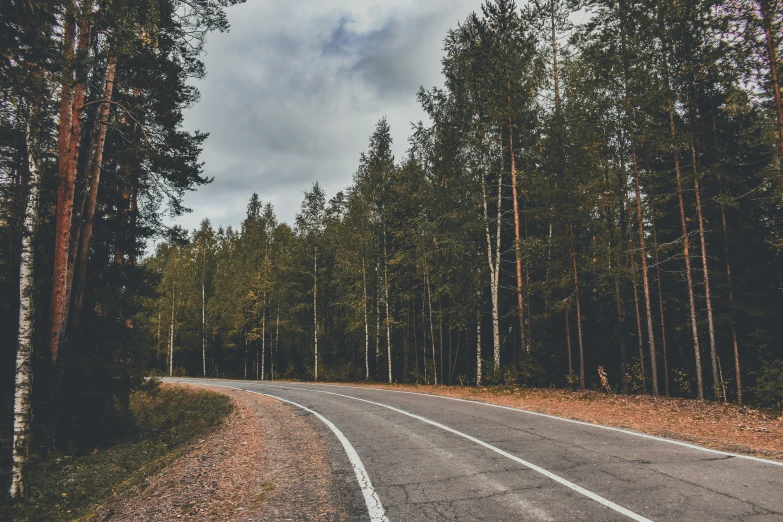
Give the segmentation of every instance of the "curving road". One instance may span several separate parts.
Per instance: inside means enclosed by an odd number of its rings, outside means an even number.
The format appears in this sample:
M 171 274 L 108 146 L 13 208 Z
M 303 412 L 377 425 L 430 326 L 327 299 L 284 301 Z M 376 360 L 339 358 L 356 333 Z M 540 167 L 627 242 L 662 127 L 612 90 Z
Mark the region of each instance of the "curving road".
M 342 470 L 349 510 L 357 520 L 385 521 L 500 520 L 563 521 L 645 520 L 662 521 L 783 521 L 783 463 L 723 453 L 632 432 L 571 421 L 515 409 L 429 395 L 368 388 L 310 384 L 202 379 L 165 379 L 240 389 L 276 397 L 310 417 L 329 444 L 335 469 Z

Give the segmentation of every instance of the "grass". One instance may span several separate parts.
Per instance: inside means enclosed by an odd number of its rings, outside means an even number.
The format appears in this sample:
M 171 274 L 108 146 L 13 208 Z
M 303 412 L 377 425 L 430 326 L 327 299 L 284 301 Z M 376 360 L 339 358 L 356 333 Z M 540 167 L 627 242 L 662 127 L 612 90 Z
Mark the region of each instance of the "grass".
M 213 392 L 189 390 L 166 386 L 154 387 L 133 392 L 130 403 L 131 424 L 122 436 L 90 454 L 77 456 L 51 455 L 43 459 L 33 459 L 27 471 L 28 500 L 20 502 L 0 504 L 0 520 L 27 521 L 60 521 L 89 519 L 100 507 L 140 483 L 143 487 L 150 476 L 184 453 L 189 442 L 215 429 L 232 410 L 231 399 Z

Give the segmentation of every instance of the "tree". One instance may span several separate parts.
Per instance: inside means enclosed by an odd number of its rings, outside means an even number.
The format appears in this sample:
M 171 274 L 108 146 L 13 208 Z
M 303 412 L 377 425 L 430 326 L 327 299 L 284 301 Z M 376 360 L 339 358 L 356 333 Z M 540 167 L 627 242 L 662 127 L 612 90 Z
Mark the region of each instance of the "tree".
M 313 304 L 313 335 L 314 357 L 314 378 L 318 381 L 318 316 L 317 312 L 318 280 L 318 255 L 320 243 L 325 227 L 325 195 L 320 185 L 316 182 L 311 190 L 305 192 L 305 198 L 302 203 L 300 212 L 296 217 L 297 231 L 310 247 L 313 257 L 313 284 L 312 288 Z

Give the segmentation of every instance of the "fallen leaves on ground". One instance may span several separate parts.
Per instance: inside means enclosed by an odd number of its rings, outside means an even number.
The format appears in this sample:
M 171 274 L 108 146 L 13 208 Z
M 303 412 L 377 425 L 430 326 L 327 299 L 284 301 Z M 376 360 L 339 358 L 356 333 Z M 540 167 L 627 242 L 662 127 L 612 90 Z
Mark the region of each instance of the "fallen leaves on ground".
M 552 389 L 493 387 L 476 388 L 447 386 L 367 384 L 362 386 L 418 392 L 478 401 L 528 410 L 581 421 L 635 430 L 649 434 L 693 443 L 724 451 L 751 455 L 783 461 L 783 417 L 748 407 L 739 407 L 733 404 L 687 399 L 612 394 L 595 391 L 580 392 Z
M 342 510 L 335 502 L 329 460 L 325 443 L 305 418 L 297 415 L 290 407 L 267 397 L 236 391 L 211 388 L 230 397 L 236 407 L 223 426 L 207 437 L 195 442 L 188 453 L 154 476 L 150 477 L 131 494 L 99 513 L 97 520 L 119 522 L 142 521 L 197 520 L 246 521 L 304 520 L 329 521 L 345 519 Z

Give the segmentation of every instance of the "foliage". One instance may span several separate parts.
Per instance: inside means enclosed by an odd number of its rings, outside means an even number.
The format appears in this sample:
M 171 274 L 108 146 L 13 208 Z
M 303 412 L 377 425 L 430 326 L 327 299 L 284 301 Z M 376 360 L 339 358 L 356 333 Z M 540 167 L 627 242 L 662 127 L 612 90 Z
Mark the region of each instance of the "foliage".
M 729 399 L 739 399 L 738 374 L 743 378 L 746 399 L 764 401 L 758 379 L 783 339 L 776 322 L 783 307 L 780 159 L 774 91 L 766 74 L 770 66 L 761 15 L 753 2 L 632 2 L 541 0 L 520 8 L 511 0 L 489 1 L 445 36 L 442 88 L 422 89 L 416 94 L 429 120 L 415 123 L 404 158 L 392 157 L 389 123 L 381 118 L 370 137 L 351 184 L 329 200 L 318 183 L 306 192 L 294 227 L 275 221 L 271 207 L 253 194 L 242 230 L 214 230 L 206 223 L 198 234 L 215 235 L 207 256 L 217 261 L 207 269 L 207 374 L 213 376 L 314 379 L 313 351 L 318 337 L 319 378 L 387 380 L 389 362 L 393 381 L 425 383 L 477 381 L 476 359 L 482 360 L 482 383 L 616 389 L 623 393 L 651 393 L 654 381 L 662 394 L 694 398 L 701 387 L 716 400 L 710 360 L 733 361 L 735 336 L 739 364 L 723 370 L 732 386 Z M 138 317 L 149 335 L 160 316 L 166 330 L 166 281 L 176 275 L 182 290 L 174 350 L 179 371 L 194 375 L 199 371 L 199 299 L 193 246 L 177 247 L 185 270 L 178 272 L 164 262 L 170 248 L 163 244 L 146 265 L 160 274 L 159 297 Z M 497 240 L 500 259 L 498 306 L 493 303 L 489 283 Z M 517 206 L 508 190 L 513 167 L 518 187 Z M 688 239 L 690 270 L 686 269 L 683 246 Z M 161 339 L 157 340 L 159 370 L 163 365 Z M 497 345 L 501 367 L 489 356 Z M 520 326 L 519 291 L 524 307 Z
M 206 391 L 194 391 L 170 387 L 159 388 L 149 385 L 130 394 L 130 414 L 125 425 L 113 437 L 91 451 L 74 455 L 52 454 L 36 458 L 30 468 L 29 501 L 0 505 L 0 517 L 19 521 L 54 520 L 73 520 L 93 513 L 100 506 L 145 480 L 179 455 L 189 443 L 213 430 L 232 410 L 230 399 L 222 395 Z
M 759 403 L 763 406 L 767 407 L 771 407 L 779 410 L 783 409 L 783 361 L 779 360 L 763 368 L 759 377 L 756 391 Z

